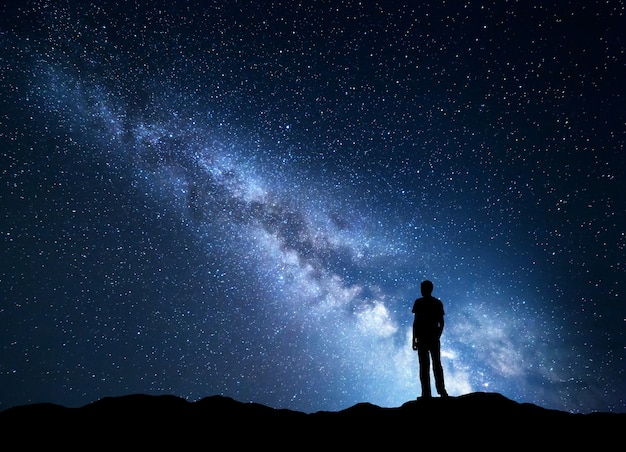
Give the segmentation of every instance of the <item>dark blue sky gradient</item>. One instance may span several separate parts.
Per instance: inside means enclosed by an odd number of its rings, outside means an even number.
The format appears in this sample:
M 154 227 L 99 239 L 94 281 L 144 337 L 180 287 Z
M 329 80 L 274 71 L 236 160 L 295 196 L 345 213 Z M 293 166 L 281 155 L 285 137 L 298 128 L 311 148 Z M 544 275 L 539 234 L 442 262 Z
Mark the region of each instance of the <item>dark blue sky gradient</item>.
M 467 1 L 449 2 L 232 2 L 34 2 L 1 8 L 0 219 L 0 409 L 40 401 L 78 407 L 102 397 L 133 393 L 172 394 L 194 400 L 216 394 L 300 411 L 339 410 L 360 402 L 396 407 L 418 395 L 417 356 L 410 346 L 411 308 L 423 279 L 431 279 L 447 313 L 442 349 L 447 388 L 452 396 L 475 391 L 499 392 L 514 400 L 572 412 L 626 411 L 625 355 L 626 213 L 624 197 L 624 2 Z

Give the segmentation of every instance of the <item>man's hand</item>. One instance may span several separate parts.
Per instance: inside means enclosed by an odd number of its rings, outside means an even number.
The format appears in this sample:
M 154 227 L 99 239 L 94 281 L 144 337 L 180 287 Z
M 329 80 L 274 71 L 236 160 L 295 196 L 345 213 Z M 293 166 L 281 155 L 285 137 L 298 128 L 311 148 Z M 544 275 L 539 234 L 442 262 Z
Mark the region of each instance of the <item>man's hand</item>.
M 412 341 L 412 348 L 414 351 L 418 350 L 418 346 L 419 342 L 417 338 L 414 337 Z

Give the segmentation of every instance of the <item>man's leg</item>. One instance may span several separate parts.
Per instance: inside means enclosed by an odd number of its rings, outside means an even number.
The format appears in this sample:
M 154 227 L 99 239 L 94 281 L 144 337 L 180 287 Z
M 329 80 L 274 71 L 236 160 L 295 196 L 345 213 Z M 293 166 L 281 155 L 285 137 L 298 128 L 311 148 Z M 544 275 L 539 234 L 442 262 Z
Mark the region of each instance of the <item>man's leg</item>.
M 440 352 L 440 344 L 436 344 L 431 350 L 431 354 L 433 362 L 433 370 L 437 393 L 444 397 L 448 396 L 447 392 L 445 388 L 443 368 L 442 368 Z
M 428 347 L 422 345 L 418 347 L 419 373 L 422 393 L 421 396 L 424 397 L 431 397 L 430 376 L 430 359 Z

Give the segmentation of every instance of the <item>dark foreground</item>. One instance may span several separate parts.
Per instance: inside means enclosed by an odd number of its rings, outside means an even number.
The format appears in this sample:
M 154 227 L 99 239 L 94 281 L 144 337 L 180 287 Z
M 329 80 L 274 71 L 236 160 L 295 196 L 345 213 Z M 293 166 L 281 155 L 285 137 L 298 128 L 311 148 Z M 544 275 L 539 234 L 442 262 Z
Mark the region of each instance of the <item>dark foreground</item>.
M 594 451 L 622 444 L 626 423 L 626 414 L 604 413 L 577 414 L 545 409 L 534 405 L 514 402 L 497 393 L 473 393 L 462 396 L 438 399 L 410 401 L 397 408 L 382 408 L 365 402 L 338 412 L 320 412 L 308 414 L 295 411 L 274 409 L 260 404 L 239 402 L 227 397 L 213 396 L 192 403 L 174 396 L 133 395 L 105 398 L 79 408 L 70 408 L 49 404 L 38 404 L 16 407 L 0 412 L 0 432 L 5 446 L 11 445 L 14 450 L 37 446 L 60 446 L 65 449 L 100 450 L 105 446 L 120 449 L 153 447 L 182 449 L 191 448 L 204 450 L 229 448 L 267 446 L 280 450 L 365 447 L 369 449 L 405 446 L 421 449 L 468 446 L 491 450 L 559 447 L 591 447 Z

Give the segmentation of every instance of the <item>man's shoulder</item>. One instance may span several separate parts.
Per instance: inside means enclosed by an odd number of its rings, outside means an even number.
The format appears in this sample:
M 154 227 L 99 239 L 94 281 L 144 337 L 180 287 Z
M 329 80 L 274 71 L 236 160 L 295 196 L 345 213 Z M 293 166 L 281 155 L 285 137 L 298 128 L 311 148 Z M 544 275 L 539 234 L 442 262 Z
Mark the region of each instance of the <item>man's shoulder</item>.
M 428 304 L 426 297 L 420 297 L 416 298 L 413 304 L 412 313 L 421 312 L 425 309 Z
M 435 308 L 435 306 L 444 308 L 443 307 L 443 303 L 440 299 L 430 296 L 427 300 L 428 306 L 432 306 L 430 307 Z

